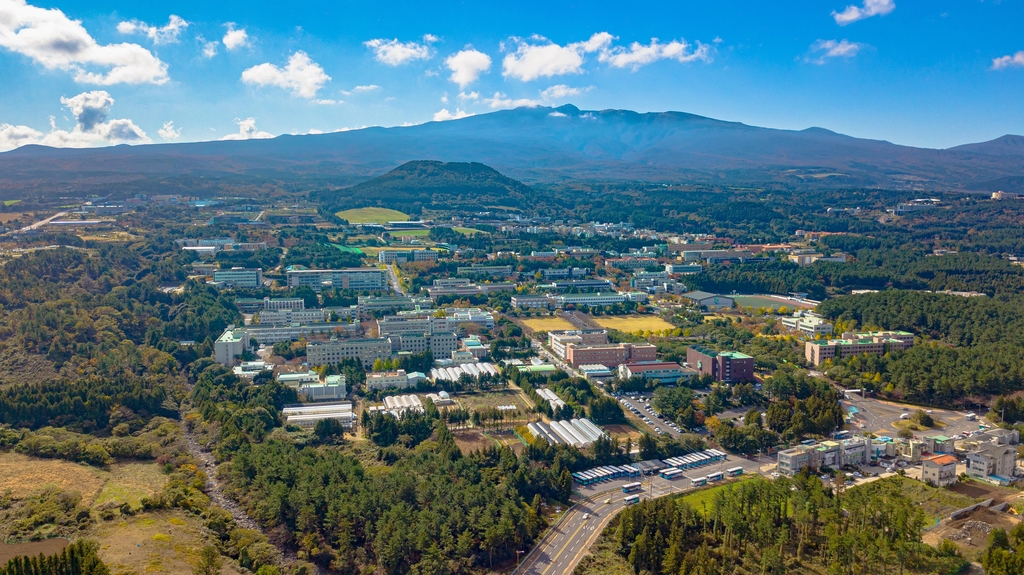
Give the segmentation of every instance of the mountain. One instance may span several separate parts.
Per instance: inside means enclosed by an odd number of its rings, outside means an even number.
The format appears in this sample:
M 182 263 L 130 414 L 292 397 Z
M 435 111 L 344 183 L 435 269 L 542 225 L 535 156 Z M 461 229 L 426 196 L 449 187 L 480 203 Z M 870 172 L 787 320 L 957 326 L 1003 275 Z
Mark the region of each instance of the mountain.
M 313 198 L 331 209 L 383 205 L 409 213 L 420 214 L 423 207 L 438 210 L 457 208 L 475 210 L 485 210 L 493 207 L 522 209 L 543 201 L 533 188 L 505 176 L 484 164 L 418 160 L 406 163 L 380 176 L 359 184 L 338 190 L 324 190 L 315 192 Z
M 319 135 L 281 136 L 273 139 L 131 146 L 78 150 L 26 146 L 0 155 L 0 193 L 89 191 L 176 190 L 201 194 L 218 189 L 299 180 L 311 187 L 340 187 L 368 180 L 411 160 L 484 163 L 511 177 L 533 184 L 576 180 L 681 182 L 713 186 L 762 185 L 793 188 L 813 186 L 990 191 L 995 181 L 1019 186 L 1024 172 L 1023 136 L 1014 136 L 942 150 L 902 146 L 883 141 L 854 138 L 816 127 L 798 131 L 763 128 L 678 112 L 640 113 L 624 110 L 583 111 L 568 105 L 557 108 L 539 107 L 500 111 L 447 122 L 433 122 L 409 127 L 373 128 Z

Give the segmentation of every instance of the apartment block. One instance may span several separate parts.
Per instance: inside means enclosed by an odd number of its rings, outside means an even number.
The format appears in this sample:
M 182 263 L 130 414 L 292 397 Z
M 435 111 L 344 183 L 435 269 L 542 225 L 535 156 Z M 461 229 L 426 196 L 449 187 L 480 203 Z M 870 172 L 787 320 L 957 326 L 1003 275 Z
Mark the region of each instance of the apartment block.
M 956 469 L 957 459 L 954 455 L 944 454 L 942 455 L 936 455 L 922 459 L 922 481 L 938 487 L 945 487 L 957 483 L 957 478 Z
M 805 342 L 805 359 L 816 366 L 831 359 L 863 354 L 874 355 L 883 355 L 889 351 L 906 349 L 914 345 L 914 334 L 901 331 L 884 331 L 880 332 L 864 332 L 856 333 L 846 332 L 841 339 L 822 340 Z
M 387 270 L 375 268 L 349 268 L 333 270 L 291 270 L 286 272 L 288 287 L 308 286 L 317 291 L 325 288 L 385 291 L 389 289 L 389 279 Z
M 313 366 L 337 363 L 347 359 L 358 359 L 367 368 L 371 367 L 377 359 L 389 359 L 392 355 L 392 345 L 388 338 L 370 338 L 366 339 L 344 339 L 309 342 L 306 346 L 308 363 Z
M 236 267 L 227 270 L 223 269 L 213 272 L 213 283 L 226 287 L 232 287 L 256 289 L 262 287 L 263 283 L 263 278 L 262 269 L 257 268 L 253 269 Z
M 696 368 L 701 375 L 711 375 L 714 380 L 730 384 L 753 380 L 754 361 L 751 356 L 733 351 L 720 352 L 696 345 L 688 347 L 687 354 L 687 363 L 692 367 Z

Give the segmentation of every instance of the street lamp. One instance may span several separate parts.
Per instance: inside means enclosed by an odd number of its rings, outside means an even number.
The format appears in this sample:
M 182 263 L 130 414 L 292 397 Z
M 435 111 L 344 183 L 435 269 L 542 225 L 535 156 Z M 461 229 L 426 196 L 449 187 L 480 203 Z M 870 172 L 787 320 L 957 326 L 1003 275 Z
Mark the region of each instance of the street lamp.
M 516 550 L 517 558 L 517 572 L 521 565 L 521 554 L 525 553 L 525 551 L 523 550 Z

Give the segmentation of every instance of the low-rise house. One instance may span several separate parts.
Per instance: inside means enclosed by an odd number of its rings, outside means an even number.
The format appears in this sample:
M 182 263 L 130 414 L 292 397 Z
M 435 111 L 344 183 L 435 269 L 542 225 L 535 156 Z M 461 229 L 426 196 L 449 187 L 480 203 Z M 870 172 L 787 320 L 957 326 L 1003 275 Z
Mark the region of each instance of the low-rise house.
M 955 456 L 947 454 L 929 456 L 922 459 L 922 481 L 938 487 L 944 487 L 955 484 L 957 480 L 956 465 L 958 460 Z

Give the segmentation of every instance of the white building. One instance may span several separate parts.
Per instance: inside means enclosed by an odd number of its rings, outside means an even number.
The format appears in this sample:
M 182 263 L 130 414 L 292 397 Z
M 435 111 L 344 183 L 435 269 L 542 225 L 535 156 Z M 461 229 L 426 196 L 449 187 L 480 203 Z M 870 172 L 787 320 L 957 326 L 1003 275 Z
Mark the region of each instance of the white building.
M 410 385 L 415 385 L 415 381 L 411 383 L 409 376 L 405 371 L 400 369 L 396 371 L 386 372 L 375 372 L 367 374 L 366 379 L 366 386 L 368 391 L 388 389 L 390 388 L 403 389 L 410 387 Z
M 288 287 L 309 286 L 318 291 L 324 288 L 367 290 L 383 291 L 389 289 L 389 280 L 387 270 L 376 268 L 349 268 L 334 270 L 293 270 L 286 272 Z
M 298 390 L 301 386 L 311 384 L 318 384 L 320 379 L 317 372 L 311 370 L 307 372 L 289 373 L 280 373 L 276 378 L 278 382 Z
M 250 341 L 248 332 L 244 329 L 235 329 L 234 326 L 229 326 L 215 342 L 214 350 L 217 363 L 230 367 L 238 364 L 238 357 L 250 348 Z
M 313 366 L 338 363 L 346 359 L 358 359 L 367 368 L 371 367 L 377 359 L 390 359 L 392 355 L 392 345 L 388 338 L 372 338 L 368 339 L 345 339 L 311 342 L 307 343 L 307 362 Z
M 796 312 L 792 317 L 785 317 L 781 319 L 781 323 L 789 329 L 799 331 L 812 337 L 820 335 L 824 336 L 833 334 L 833 326 L 822 318 L 812 314 L 800 312 Z
M 263 283 L 263 278 L 262 269 L 256 268 L 254 269 L 235 267 L 228 270 L 221 269 L 214 272 L 213 277 L 213 283 L 227 287 L 249 288 L 253 289 L 262 287 Z
M 401 263 L 427 261 L 438 261 L 439 251 L 426 249 L 420 250 L 381 250 L 378 255 L 379 262 L 388 265 L 396 263 Z
M 298 389 L 299 395 L 306 401 L 330 401 L 344 399 L 347 393 L 346 386 L 346 380 L 344 375 L 331 375 L 326 377 L 324 383 L 309 383 L 301 384 Z
M 265 324 L 320 323 L 328 321 L 329 315 L 327 311 L 323 309 L 314 309 L 310 310 L 302 309 L 279 309 L 277 310 L 260 312 L 258 316 L 260 324 Z

